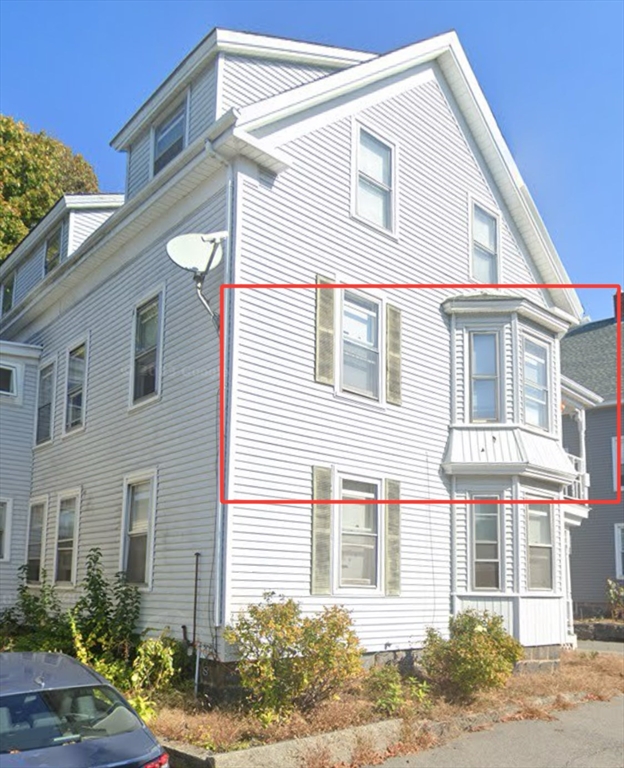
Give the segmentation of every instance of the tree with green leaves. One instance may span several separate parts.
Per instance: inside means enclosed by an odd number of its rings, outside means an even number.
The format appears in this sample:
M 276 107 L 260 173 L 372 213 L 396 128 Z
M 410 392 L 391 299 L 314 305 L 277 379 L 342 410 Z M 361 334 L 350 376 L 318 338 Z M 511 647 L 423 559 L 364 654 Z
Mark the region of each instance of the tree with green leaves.
M 0 115 L 0 263 L 49 210 L 63 194 L 92 193 L 98 191 L 98 181 L 92 166 L 79 154 L 75 154 L 67 145 L 43 132 L 32 133 L 25 124 L 8 116 Z

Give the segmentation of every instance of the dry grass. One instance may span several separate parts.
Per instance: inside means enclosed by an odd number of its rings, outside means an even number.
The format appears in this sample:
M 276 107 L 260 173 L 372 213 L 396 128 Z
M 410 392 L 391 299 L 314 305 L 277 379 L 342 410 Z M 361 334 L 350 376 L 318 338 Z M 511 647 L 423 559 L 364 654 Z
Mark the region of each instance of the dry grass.
M 383 755 L 410 753 L 428 748 L 435 743 L 436 738 L 422 721 L 456 723 L 459 729 L 481 728 L 465 720 L 466 716 L 491 711 L 503 712 L 511 707 L 517 708 L 516 714 L 504 715 L 502 719 L 552 719 L 551 712 L 575 707 L 569 696 L 583 694 L 589 700 L 607 700 L 624 690 L 624 659 L 618 655 L 596 655 L 570 651 L 563 655 L 560 670 L 551 674 L 526 674 L 513 676 L 504 688 L 480 694 L 469 706 L 434 698 L 426 707 L 408 703 L 400 713 L 405 723 L 400 742 Z M 374 712 L 373 703 L 365 698 L 360 687 L 354 686 L 339 698 L 327 701 L 308 714 L 295 713 L 290 717 L 265 726 L 253 715 L 235 711 L 214 710 L 205 712 L 187 701 L 168 699 L 151 725 L 159 737 L 188 742 L 216 752 L 302 737 L 377 721 L 384 718 Z M 363 742 L 356 750 L 348 767 L 375 764 L 379 754 Z M 318 750 L 307 757 L 303 768 L 329 768 L 327 755 Z M 555 701 L 547 706 L 538 699 L 555 696 Z

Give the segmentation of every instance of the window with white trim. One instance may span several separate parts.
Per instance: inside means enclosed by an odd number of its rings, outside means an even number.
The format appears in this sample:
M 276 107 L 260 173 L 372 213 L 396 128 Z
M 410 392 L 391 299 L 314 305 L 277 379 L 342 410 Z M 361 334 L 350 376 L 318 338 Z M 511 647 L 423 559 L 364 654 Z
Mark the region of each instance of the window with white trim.
M 498 220 L 477 204 L 473 204 L 472 219 L 472 277 L 480 283 L 491 284 L 499 283 L 498 270 Z
M 133 349 L 134 353 L 133 380 L 133 398 L 134 403 L 158 394 L 160 373 L 159 366 L 161 295 L 159 294 L 143 304 L 136 309 L 135 317 Z
M 49 363 L 40 369 L 39 375 L 37 411 L 36 436 L 36 444 L 44 443 L 52 439 L 53 429 L 53 407 L 54 385 L 54 363 Z
M 7 498 L 0 498 L 0 561 L 8 561 L 10 557 L 11 524 L 12 500 Z
M 185 100 L 173 113 L 154 128 L 153 145 L 153 176 L 158 173 L 184 149 L 186 140 L 186 121 L 187 105 Z
M 27 547 L 27 564 L 26 577 L 27 583 L 37 584 L 41 581 L 41 576 L 43 553 L 43 541 L 45 514 L 46 508 L 45 502 L 32 502 L 30 508 L 30 514 Z
M 351 392 L 366 396 L 376 400 L 380 400 L 380 302 L 366 298 L 345 290 L 343 298 L 342 327 L 342 369 L 341 373 L 342 389 Z
M 470 332 L 470 373 L 471 385 L 470 389 L 471 403 L 471 422 L 496 422 L 500 420 L 500 397 L 498 347 L 498 334 L 494 332 Z
M 55 582 L 63 584 L 71 584 L 75 583 L 78 508 L 79 500 L 78 494 L 69 496 L 60 496 L 58 504 L 57 537 L 56 548 Z
M 122 545 L 122 569 L 126 574 L 128 582 L 137 585 L 148 585 L 150 581 L 152 531 L 155 512 L 155 472 L 139 476 L 132 476 L 126 479 L 124 486 L 124 539 Z
M 549 505 L 541 504 L 530 504 L 527 509 L 528 583 L 528 588 L 534 590 L 553 590 L 553 543 L 551 510 Z
M 44 272 L 46 275 L 60 263 L 61 255 L 61 226 L 46 240 L 45 253 L 45 261 Z
M 87 347 L 86 341 L 68 351 L 66 386 L 65 413 L 65 433 L 84 426 L 85 391 Z
M 615 554 L 616 574 L 616 578 L 620 580 L 624 579 L 624 523 L 622 524 L 615 524 L 614 528 L 615 538 Z
M 3 315 L 7 313 L 12 309 L 14 296 L 15 276 L 16 272 L 13 272 L 7 276 L 2 284 L 1 295 L 1 314 Z
M 472 531 L 473 541 L 473 586 L 475 590 L 484 590 L 497 591 L 501 589 L 500 527 L 500 505 L 496 503 L 480 503 L 471 505 L 473 521 Z M 490 500 L 498 500 L 499 496 L 485 496 L 479 495 L 471 498 L 484 502 Z
M 620 460 L 618 465 L 617 437 L 612 437 L 612 452 L 613 474 L 613 488 L 616 494 L 619 488 L 624 489 L 624 434 L 620 441 Z
M 535 426 L 545 430 L 549 430 L 549 415 L 550 397 L 548 368 L 549 364 L 549 350 L 547 346 L 533 341 L 525 337 L 524 341 L 523 384 L 524 422 L 528 425 Z
M 380 507 L 377 503 L 379 489 L 377 484 L 341 478 L 341 499 L 358 503 L 343 504 L 340 508 L 340 552 L 339 583 L 340 587 L 380 587 L 380 538 L 381 534 L 380 515 Z
M 7 365 L 2 365 L 0 368 L 0 394 L 15 396 L 17 395 L 17 372 L 15 367 Z
M 370 223 L 381 228 L 392 231 L 394 214 L 393 207 L 394 167 L 393 147 L 382 141 L 363 128 L 358 126 L 356 197 L 355 212 L 357 216 Z

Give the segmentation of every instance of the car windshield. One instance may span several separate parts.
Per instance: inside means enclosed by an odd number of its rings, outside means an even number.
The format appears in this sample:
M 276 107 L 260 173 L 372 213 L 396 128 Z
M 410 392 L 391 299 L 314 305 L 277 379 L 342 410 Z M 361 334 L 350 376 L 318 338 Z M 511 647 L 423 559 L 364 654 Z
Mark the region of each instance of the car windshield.
M 116 691 L 108 686 L 93 686 L 39 691 L 9 695 L 0 697 L 0 753 L 18 752 L 113 736 L 142 728 L 142 723 Z

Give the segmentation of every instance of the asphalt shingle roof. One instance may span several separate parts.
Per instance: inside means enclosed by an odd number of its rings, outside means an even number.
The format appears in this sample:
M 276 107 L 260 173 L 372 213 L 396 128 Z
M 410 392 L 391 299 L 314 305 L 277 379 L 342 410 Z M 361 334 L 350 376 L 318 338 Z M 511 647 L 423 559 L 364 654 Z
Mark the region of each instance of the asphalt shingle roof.
M 585 324 L 572 329 L 561 341 L 561 372 L 578 383 L 602 396 L 607 401 L 616 399 L 616 322 L 614 317 Z

